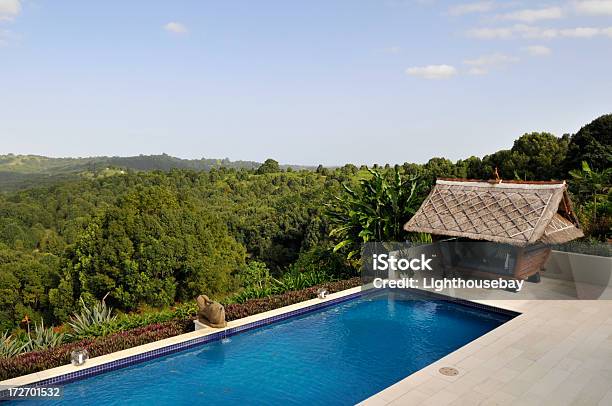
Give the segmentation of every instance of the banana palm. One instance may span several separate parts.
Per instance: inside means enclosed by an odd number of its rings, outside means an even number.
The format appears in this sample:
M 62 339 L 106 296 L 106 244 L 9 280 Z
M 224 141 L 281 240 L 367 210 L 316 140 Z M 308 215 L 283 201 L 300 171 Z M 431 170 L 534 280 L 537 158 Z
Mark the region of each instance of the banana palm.
M 347 258 L 359 257 L 362 244 L 367 242 L 404 241 L 410 237 L 403 229 L 403 225 L 410 219 L 417 209 L 425 196 L 424 184 L 419 179 L 418 175 L 410 175 L 404 178 L 401 174 L 397 167 L 390 176 L 376 170 L 368 169 L 371 177 L 359 180 L 359 188 L 354 190 L 343 183 L 344 193 L 340 196 L 335 196 L 335 204 L 328 205 L 327 213 L 333 227 L 329 235 L 338 241 L 333 251 L 343 250 L 347 252 Z
M 587 162 L 583 161 L 581 170 L 573 170 L 568 173 L 572 176 L 571 189 L 577 197 L 579 205 L 577 211 L 583 211 L 587 216 L 581 220 L 586 220 L 590 235 L 598 237 L 604 240 L 610 236 L 610 216 L 612 212 L 612 168 L 607 168 L 601 171 L 597 171 L 592 169 Z

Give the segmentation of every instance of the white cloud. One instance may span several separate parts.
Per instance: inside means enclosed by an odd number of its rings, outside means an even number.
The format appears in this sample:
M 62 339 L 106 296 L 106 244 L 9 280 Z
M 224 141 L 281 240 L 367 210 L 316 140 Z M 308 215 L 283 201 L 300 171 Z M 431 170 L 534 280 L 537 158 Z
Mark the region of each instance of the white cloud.
M 11 20 L 15 18 L 21 11 L 21 0 L 0 0 L 0 20 Z
M 471 75 L 480 76 L 485 75 L 489 73 L 489 71 L 487 68 L 481 67 L 471 67 L 468 71 L 469 74 Z
M 495 4 L 493 1 L 480 1 L 476 2 L 468 3 L 452 6 L 448 10 L 450 15 L 462 15 L 476 13 L 482 13 L 490 11 L 494 8 Z
M 8 31 L 0 29 L 0 47 L 6 46 L 8 43 L 8 39 L 10 35 L 10 34 Z
M 612 27 L 610 27 L 608 28 L 602 29 L 602 34 L 612 38 Z
M 501 14 L 497 16 L 498 19 L 507 20 L 521 21 L 522 22 L 531 23 L 542 20 L 547 20 L 558 19 L 563 18 L 563 10 L 559 7 L 547 7 L 549 8 L 535 9 L 524 9 L 511 12 L 505 14 Z
M 591 38 L 604 35 L 610 36 L 611 27 L 597 28 L 599 27 L 578 27 L 562 29 L 537 27 L 523 24 L 518 24 L 510 27 L 488 28 L 480 28 L 468 30 L 466 34 L 470 37 L 481 39 L 509 39 L 513 38 L 534 39 L 577 38 Z
M 476 59 L 466 60 L 464 62 L 465 64 L 475 66 L 495 66 L 504 65 L 510 63 L 518 62 L 519 58 L 507 55 L 500 53 L 496 53 L 488 55 L 484 55 Z
M 397 54 L 401 53 L 402 49 L 400 46 L 391 46 L 386 48 L 385 49 L 384 47 L 383 52 L 391 54 Z
M 411 67 L 406 70 L 406 74 L 412 76 L 416 76 L 421 77 L 427 79 L 446 79 L 456 75 L 458 70 L 453 66 L 442 64 L 444 65 L 431 65 L 420 67 Z
M 7 46 L 9 46 L 19 41 L 20 39 L 19 35 L 18 35 L 12 31 L 7 29 L 2 29 L 0 26 L 0 48 Z
M 541 45 L 533 45 L 522 48 L 532 56 L 548 56 L 552 54 L 552 50 L 548 47 Z
M 576 27 L 578 28 L 564 29 L 559 31 L 560 35 L 564 37 L 579 38 L 591 38 L 597 36 L 602 33 L 602 30 L 598 28 L 586 27 Z
M 168 22 L 164 27 L 165 30 L 172 33 L 177 34 L 185 34 L 189 31 L 188 30 L 186 26 L 178 22 Z
M 434 4 L 436 0 L 388 0 L 384 3 L 390 7 L 406 7 L 411 6 L 416 4 L 421 6 L 423 5 L 428 6 Z
M 612 0 L 586 0 L 584 1 L 578 1 L 574 2 L 574 6 L 577 12 L 582 14 L 595 15 L 612 15 Z
M 551 39 L 555 38 L 559 36 L 559 30 L 552 28 L 544 28 L 519 24 L 513 27 L 518 36 L 525 38 L 542 39 Z
M 470 66 L 468 73 L 475 75 L 482 75 L 488 73 L 491 68 L 502 67 L 519 61 L 518 57 L 511 56 L 500 53 L 493 53 L 495 54 L 484 55 L 478 58 L 465 60 L 462 62 L 466 65 Z
M 481 28 L 471 29 L 467 31 L 467 35 L 470 37 L 482 39 L 504 39 L 513 38 L 514 32 L 512 28 L 504 27 L 506 28 Z

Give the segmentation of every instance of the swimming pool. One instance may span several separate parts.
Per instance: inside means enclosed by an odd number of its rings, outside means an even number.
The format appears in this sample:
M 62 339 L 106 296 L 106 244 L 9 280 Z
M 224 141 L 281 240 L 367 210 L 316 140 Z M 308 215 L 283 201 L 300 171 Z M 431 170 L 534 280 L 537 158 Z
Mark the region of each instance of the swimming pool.
M 209 405 L 224 404 L 314 404 L 344 405 L 356 403 L 376 393 L 504 323 L 513 317 L 452 302 L 436 300 L 418 300 L 406 293 L 380 291 L 310 313 L 232 336 L 228 342 L 218 341 L 65 385 L 64 399 L 47 403 L 80 404 L 192 404 L 196 402 Z

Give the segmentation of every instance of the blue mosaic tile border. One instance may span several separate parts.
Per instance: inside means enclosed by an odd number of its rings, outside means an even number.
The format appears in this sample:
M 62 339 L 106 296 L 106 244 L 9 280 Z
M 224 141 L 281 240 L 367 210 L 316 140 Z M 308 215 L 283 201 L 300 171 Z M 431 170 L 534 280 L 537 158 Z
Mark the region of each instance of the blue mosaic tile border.
M 117 360 L 97 366 L 84 369 L 33 383 L 34 386 L 48 386 L 65 384 L 122 368 L 171 354 L 228 337 L 250 330 L 298 316 L 303 315 L 361 297 L 362 296 L 381 292 L 377 289 L 370 289 L 357 292 L 338 298 L 281 314 L 257 321 L 186 341 L 136 355 Z M 503 314 L 514 318 L 521 313 L 472 302 L 435 293 L 411 289 L 410 293 L 423 299 L 434 299 L 451 301 L 466 306 Z
M 439 293 L 417 289 L 399 289 L 405 291 L 409 291 L 411 295 L 418 296 L 423 299 L 429 299 L 449 301 L 461 305 L 473 308 L 484 310 L 513 318 L 520 315 L 522 313 L 493 306 L 479 303 L 468 300 L 445 295 Z

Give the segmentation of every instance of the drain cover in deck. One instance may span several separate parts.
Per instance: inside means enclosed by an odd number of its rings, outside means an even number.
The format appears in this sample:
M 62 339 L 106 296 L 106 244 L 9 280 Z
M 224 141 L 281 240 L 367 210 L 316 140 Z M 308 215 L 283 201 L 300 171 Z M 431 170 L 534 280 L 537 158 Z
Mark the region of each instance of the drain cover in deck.
M 440 368 L 439 371 L 442 375 L 449 376 L 455 376 L 459 374 L 459 372 L 457 369 L 450 367 L 442 367 L 444 368 Z

